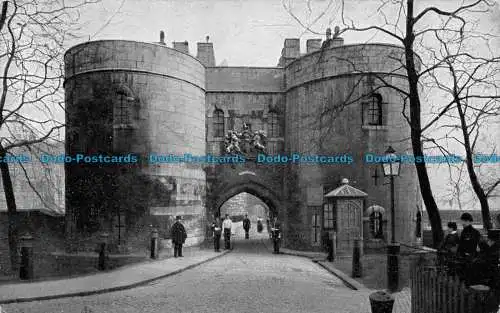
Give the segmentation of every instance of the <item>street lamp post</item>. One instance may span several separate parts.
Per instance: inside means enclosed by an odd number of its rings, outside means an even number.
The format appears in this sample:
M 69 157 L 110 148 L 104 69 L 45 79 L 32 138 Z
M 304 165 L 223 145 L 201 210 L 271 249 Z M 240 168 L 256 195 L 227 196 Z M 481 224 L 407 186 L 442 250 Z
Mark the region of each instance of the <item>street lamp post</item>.
M 385 153 L 385 159 L 382 164 L 384 176 L 390 178 L 391 194 L 391 241 L 387 248 L 387 277 L 388 289 L 390 292 L 394 292 L 398 290 L 399 280 L 398 259 L 398 255 L 400 251 L 400 246 L 396 243 L 395 236 L 395 220 L 394 177 L 398 176 L 400 171 L 400 161 L 395 152 L 396 152 L 390 145 Z

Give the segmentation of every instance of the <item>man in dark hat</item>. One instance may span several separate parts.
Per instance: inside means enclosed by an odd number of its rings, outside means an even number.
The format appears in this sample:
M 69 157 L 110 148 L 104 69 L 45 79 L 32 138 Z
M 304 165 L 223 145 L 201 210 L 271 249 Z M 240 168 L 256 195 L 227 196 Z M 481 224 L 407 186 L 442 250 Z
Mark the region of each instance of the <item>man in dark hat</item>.
M 211 227 L 213 232 L 214 240 L 214 248 L 215 252 L 220 252 L 220 243 L 222 228 L 222 224 L 219 217 L 216 217 L 216 220 L 213 222 Z
M 477 256 L 478 249 L 478 245 L 481 238 L 480 232 L 472 226 L 473 219 L 471 213 L 463 213 L 460 218 L 463 226 L 458 245 L 457 252 L 458 257 L 468 260 L 472 260 L 473 258 Z
M 180 216 L 176 216 L 176 221 L 172 226 L 171 230 L 171 234 L 172 242 L 174 246 L 174 257 L 183 257 L 182 252 L 182 246 L 185 242 L 187 235 L 186 231 L 184 227 L 180 222 L 181 218 Z
M 273 242 L 274 250 L 273 254 L 279 254 L 279 249 L 281 238 L 281 223 L 278 219 L 278 217 L 275 217 L 274 220 L 273 226 L 271 229 Z
M 251 222 L 246 213 L 243 222 L 243 227 L 245 231 L 245 239 L 249 239 L 249 230 L 251 226 Z

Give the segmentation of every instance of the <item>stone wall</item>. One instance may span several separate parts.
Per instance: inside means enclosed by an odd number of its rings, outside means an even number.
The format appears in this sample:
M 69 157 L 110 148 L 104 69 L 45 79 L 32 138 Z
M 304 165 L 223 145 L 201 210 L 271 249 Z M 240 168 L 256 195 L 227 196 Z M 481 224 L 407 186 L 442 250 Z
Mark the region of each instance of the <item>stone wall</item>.
M 286 89 L 289 90 L 306 82 L 323 78 L 328 77 L 348 75 L 354 73 L 383 73 L 406 76 L 405 70 L 397 60 L 404 61 L 404 50 L 402 47 L 388 44 L 356 44 L 352 45 L 345 45 L 329 49 L 325 49 L 314 52 L 299 58 L 287 65 L 285 74 L 286 78 Z
M 51 216 L 35 211 L 29 211 L 27 212 L 18 212 L 17 216 L 19 223 L 19 227 L 18 231 L 20 236 L 27 233 L 31 234 L 34 239 L 34 255 L 46 254 L 64 249 L 64 216 Z M 10 260 L 8 244 L 8 217 L 6 212 L 0 212 L 0 276 L 12 274 L 10 270 Z M 44 264 L 40 264 L 35 260 L 34 264 L 36 269 L 43 269 Z
M 267 211 L 268 209 L 262 201 L 258 198 L 250 194 L 243 192 L 231 198 L 220 207 L 221 217 L 224 217 L 226 213 L 232 216 L 236 215 L 243 216 L 248 213 L 249 218 L 256 220 L 257 217 L 265 218 L 267 215 Z
M 311 188 L 326 192 L 338 186 L 342 178 L 348 178 L 352 185 L 368 193 L 366 207 L 375 204 L 386 208 L 384 220 L 389 220 L 390 193 L 383 181 L 380 165 L 365 164 L 363 157 L 366 152 L 383 154 L 389 144 L 401 153 L 410 152 L 409 128 L 402 116 L 402 98 L 389 89 L 379 89 L 382 100 L 382 125 L 374 126 L 363 123 L 367 115 L 359 98 L 381 83 L 369 84 L 366 73 L 381 75 L 389 82 L 403 89 L 407 87 L 404 70 L 395 59 L 404 60 L 403 49 L 394 45 L 380 44 L 342 45 L 340 39 L 326 49 L 314 51 L 319 45 L 319 40 L 309 47 L 309 53 L 300 58 L 300 40 L 287 39 L 284 46 L 280 68 L 213 67 L 215 60 L 212 43 L 200 43 L 202 63 L 190 55 L 162 45 L 125 41 L 101 41 L 85 43 L 71 48 L 65 55 L 66 77 L 67 130 L 66 153 L 88 152 L 92 149 L 109 153 L 160 154 L 210 154 L 219 155 L 224 153 L 224 137 L 230 129 L 240 131 L 244 123 L 251 124 L 251 130 L 264 130 L 269 136 L 270 112 L 278 113 L 279 134 L 267 139 L 268 154 L 351 154 L 354 162 L 350 164 L 265 165 L 250 163 L 231 165 L 169 164 L 149 165 L 145 162 L 132 169 L 66 165 L 68 233 L 76 233 L 76 222 L 97 207 L 101 218 L 108 219 L 114 214 L 110 208 L 128 207 L 130 228 L 137 224 L 144 228 L 131 231 L 146 239 L 147 219 L 152 216 L 159 221 L 179 215 L 185 216 L 194 243 L 203 238 L 204 218 L 211 218 L 227 200 L 241 192 L 247 192 L 261 198 L 273 214 L 278 214 L 284 222 L 284 246 L 299 249 L 311 248 L 312 214 L 322 203 L 310 203 L 308 192 Z M 421 203 L 414 167 L 403 166 L 400 177 L 396 178 L 396 234 L 398 241 L 409 243 L 413 241 L 416 205 Z M 214 113 L 221 109 L 224 117 L 224 136 L 214 136 Z M 128 183 L 121 182 L 119 191 L 112 188 L 115 177 L 123 177 L 125 172 L 129 178 Z M 116 122 L 125 110 L 130 116 L 130 123 Z M 318 118 L 325 108 L 335 108 L 331 114 Z M 117 94 L 125 95 L 127 109 L 123 109 L 123 98 Z M 100 223 L 106 227 L 113 228 L 113 223 Z M 85 196 L 93 191 L 98 197 Z M 373 178 L 378 167 L 377 183 Z
M 205 155 L 205 67 L 192 56 L 161 45 L 126 41 L 95 41 L 72 47 L 65 55 L 66 71 L 65 85 L 67 114 L 66 154 L 84 153 L 133 154 L 143 159 L 152 154 Z M 99 226 L 90 232 L 110 230 L 115 226 L 110 221 L 118 208 L 128 212 L 129 225 L 133 225 L 147 215 L 192 215 L 200 222 L 206 216 L 203 201 L 205 186 L 205 175 L 200 164 L 152 164 L 145 159 L 134 167 L 66 165 L 67 187 L 68 233 L 73 234 L 81 230 L 81 225 L 74 225 L 75 212 L 82 212 L 83 217 L 91 215 L 92 207 L 99 210 Z M 126 172 L 129 180 L 112 183 L 118 178 L 123 177 Z M 89 197 L 87 193 L 95 193 L 97 197 Z M 82 189 L 79 184 L 86 186 L 89 190 Z M 87 177 L 92 177 L 90 184 Z M 82 220 L 82 215 L 75 220 Z
M 251 131 L 263 130 L 268 135 L 267 144 L 270 153 L 279 153 L 283 148 L 283 139 L 285 128 L 284 121 L 285 111 L 285 105 L 283 96 L 279 93 L 257 93 L 236 92 L 238 93 L 225 92 L 208 92 L 206 98 L 206 105 L 207 115 L 206 119 L 207 125 L 207 152 L 216 155 L 220 155 L 224 146 L 224 137 L 215 137 L 214 128 L 214 120 L 213 115 L 216 110 L 222 110 L 224 114 L 224 136 L 230 130 L 242 131 L 243 123 L 251 124 Z M 270 110 L 278 113 L 279 128 L 280 126 L 279 137 L 271 137 L 269 134 L 269 124 L 270 122 L 269 115 Z
M 342 178 L 348 178 L 351 185 L 368 193 L 366 207 L 375 204 L 386 208 L 385 219 L 390 220 L 390 189 L 384 183 L 380 164 L 367 164 L 363 158 L 366 153 L 383 154 L 390 144 L 400 153 L 412 153 L 409 140 L 410 130 L 401 113 L 402 103 L 399 95 L 388 89 L 381 89 L 377 91 L 383 98 L 381 126 L 363 125 L 362 96 L 368 94 L 369 88 L 366 77 L 359 73 L 354 73 L 358 70 L 388 73 L 386 79 L 400 88 L 405 89 L 405 79 L 389 74 L 394 68 L 395 61 L 388 62 L 389 56 L 398 55 L 403 51 L 398 47 L 384 45 L 372 45 L 362 46 L 357 45 L 334 48 L 309 54 L 291 63 L 286 69 L 287 82 L 285 132 L 285 152 L 288 156 L 292 153 L 330 155 L 350 154 L 353 159 L 353 164 L 320 164 L 294 165 L 286 172 L 289 177 L 297 174 L 296 187 L 286 186 L 285 196 L 289 201 L 288 207 L 298 208 L 296 212 L 289 212 L 287 225 L 293 234 L 287 234 L 289 238 L 294 237 L 295 248 L 300 248 L 299 241 L 305 241 L 303 246 L 307 248 L 311 230 L 311 209 L 306 200 L 308 187 L 324 188 L 325 193 L 339 186 Z M 420 204 L 418 184 L 413 165 L 404 165 L 401 170 L 401 175 L 395 179 L 396 211 L 396 240 L 407 243 L 413 242 L 415 224 L 412 220 L 416 213 L 416 205 Z M 378 181 L 376 185 L 373 177 L 376 169 L 378 173 Z
M 268 68 L 246 67 L 214 67 L 212 68 L 207 68 L 206 74 L 207 92 L 219 92 L 223 91 L 228 92 L 261 92 L 273 93 L 282 92 L 284 88 L 284 72 L 282 68 Z
M 23 155 L 27 156 L 31 159 L 23 164 L 13 163 L 9 164 L 9 168 L 13 187 L 16 198 L 16 205 L 18 210 L 44 210 L 58 214 L 64 214 L 64 209 L 65 205 L 64 200 L 64 165 L 55 163 L 42 164 L 39 159 L 43 150 L 46 154 L 57 155 L 64 154 L 64 144 L 59 142 L 50 142 L 50 144 L 42 143 L 30 146 L 30 151 L 23 147 L 13 149 L 9 152 L 17 156 Z M 7 204 L 5 198 L 5 192 L 0 192 L 0 212 L 7 211 Z M 0 179 L 0 190 L 3 190 L 3 183 Z M 31 184 L 38 193 L 38 196 L 30 185 Z

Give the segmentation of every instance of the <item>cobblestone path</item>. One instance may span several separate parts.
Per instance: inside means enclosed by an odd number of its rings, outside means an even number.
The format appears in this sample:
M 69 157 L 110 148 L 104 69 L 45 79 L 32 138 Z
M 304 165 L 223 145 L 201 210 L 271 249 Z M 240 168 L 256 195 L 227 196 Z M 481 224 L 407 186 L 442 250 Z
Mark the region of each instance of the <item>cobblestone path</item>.
M 253 232 L 250 240 L 243 240 L 238 233 L 235 239 L 235 248 L 232 253 L 200 266 L 143 287 L 113 293 L 84 297 L 5 305 L 1 307 L 7 313 L 33 312 L 54 313 L 60 312 L 69 313 L 104 313 L 201 312 L 284 312 L 288 313 L 343 312 L 370 312 L 367 296 L 348 288 L 338 279 L 316 264 L 305 258 L 283 255 L 274 255 L 262 243 L 267 234 L 260 234 L 258 239 Z

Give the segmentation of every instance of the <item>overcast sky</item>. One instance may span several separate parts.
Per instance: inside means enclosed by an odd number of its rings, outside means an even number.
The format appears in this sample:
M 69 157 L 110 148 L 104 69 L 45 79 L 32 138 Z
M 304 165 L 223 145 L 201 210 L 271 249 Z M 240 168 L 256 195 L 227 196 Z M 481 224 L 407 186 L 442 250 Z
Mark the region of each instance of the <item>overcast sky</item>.
M 328 26 L 333 30 L 336 25 L 341 25 L 340 13 L 341 9 L 340 0 L 313 0 L 309 2 L 305 0 L 214 0 L 104 0 L 100 3 L 87 8 L 82 19 L 87 25 L 83 34 L 88 41 L 88 35 L 92 40 L 101 39 L 122 39 L 153 42 L 159 41 L 159 30 L 166 31 L 166 41 L 170 46 L 172 41 L 189 41 L 191 54 L 196 54 L 196 42 L 205 41 L 205 36 L 209 35 L 214 45 L 217 65 L 226 59 L 230 66 L 244 65 L 251 66 L 276 66 L 285 38 L 301 38 L 302 50 L 305 51 L 305 40 L 311 38 L 323 38 L 324 36 L 310 34 L 286 11 L 285 6 L 301 21 L 308 26 L 319 17 L 321 18 L 311 26 L 312 30 L 323 34 Z M 346 15 L 358 23 L 376 20 L 379 15 L 374 13 L 380 4 L 380 0 L 361 0 L 357 1 L 347 0 Z M 372 34 L 355 33 L 351 32 L 345 36 L 345 44 L 363 42 L 371 39 Z M 419 6 L 429 3 L 445 8 L 456 4 L 461 1 L 444 0 L 436 1 L 419 1 Z M 491 29 L 499 34 L 500 25 L 497 20 L 483 19 L 484 29 Z M 389 41 L 387 37 L 378 36 L 377 41 Z

